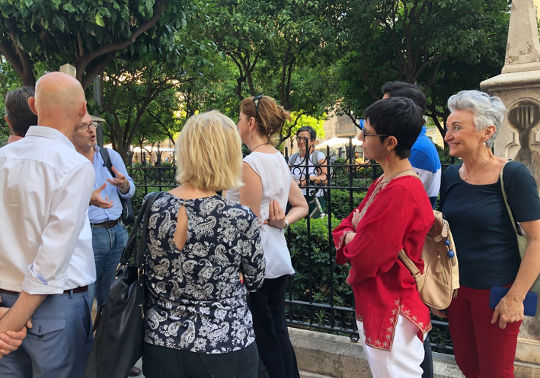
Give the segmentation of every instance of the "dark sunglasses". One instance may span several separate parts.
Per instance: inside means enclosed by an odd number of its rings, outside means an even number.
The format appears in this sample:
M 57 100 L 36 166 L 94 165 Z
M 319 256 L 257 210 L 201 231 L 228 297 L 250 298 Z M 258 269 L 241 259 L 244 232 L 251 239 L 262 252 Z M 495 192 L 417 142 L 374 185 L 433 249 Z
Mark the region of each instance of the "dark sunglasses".
M 253 97 L 253 101 L 255 106 L 255 118 L 258 118 L 259 112 L 258 113 L 259 102 L 263 95 L 262 94 L 256 95 L 258 96 Z

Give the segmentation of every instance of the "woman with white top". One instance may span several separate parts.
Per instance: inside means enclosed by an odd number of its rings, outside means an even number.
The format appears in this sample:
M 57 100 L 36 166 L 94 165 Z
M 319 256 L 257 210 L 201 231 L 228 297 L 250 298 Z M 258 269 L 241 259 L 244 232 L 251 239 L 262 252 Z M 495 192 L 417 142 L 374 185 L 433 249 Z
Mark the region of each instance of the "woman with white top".
M 297 144 L 299 151 L 291 155 L 288 162 L 293 178 L 299 186 L 309 205 L 309 213 L 310 215 L 317 205 L 315 198 L 319 201 L 320 206 L 324 209 L 325 205 L 324 190 L 311 188 L 311 184 L 326 185 L 328 178 L 328 165 L 326 157 L 323 152 L 315 150 L 315 143 L 317 136 L 316 132 L 311 126 L 301 126 L 296 133 Z
M 244 158 L 242 176 L 243 186 L 236 190 L 227 192 L 228 199 L 238 200 L 244 205 L 249 206 L 259 219 L 261 230 L 261 241 L 266 262 L 265 280 L 261 289 L 248 295 L 248 303 L 252 313 L 257 345 L 261 359 L 270 377 L 280 378 L 299 377 L 295 354 L 289 339 L 284 311 L 286 290 L 290 277 L 294 271 L 283 230 L 290 224 L 302 218 L 307 214 L 308 206 L 297 184 L 292 180 L 289 168 L 283 156 L 271 143 L 271 136 L 279 132 L 286 120 L 290 119 L 289 114 L 270 97 L 260 95 L 246 98 L 241 102 L 239 121 L 237 126 L 242 140 L 252 152 Z M 288 201 L 291 209 L 285 215 L 284 210 Z

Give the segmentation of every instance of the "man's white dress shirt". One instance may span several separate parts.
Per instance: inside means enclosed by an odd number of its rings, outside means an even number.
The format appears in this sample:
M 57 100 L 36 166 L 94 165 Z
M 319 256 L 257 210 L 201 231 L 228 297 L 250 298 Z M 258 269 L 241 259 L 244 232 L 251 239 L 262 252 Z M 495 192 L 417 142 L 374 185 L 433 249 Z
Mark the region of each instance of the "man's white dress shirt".
M 35 294 L 59 294 L 66 290 L 94 283 L 96 276 L 92 245 L 92 236 L 88 216 L 88 207 L 95 177 L 94 168 L 88 159 L 77 152 L 69 139 L 56 129 L 43 126 L 31 126 L 25 138 L 0 149 L 0 289 Z

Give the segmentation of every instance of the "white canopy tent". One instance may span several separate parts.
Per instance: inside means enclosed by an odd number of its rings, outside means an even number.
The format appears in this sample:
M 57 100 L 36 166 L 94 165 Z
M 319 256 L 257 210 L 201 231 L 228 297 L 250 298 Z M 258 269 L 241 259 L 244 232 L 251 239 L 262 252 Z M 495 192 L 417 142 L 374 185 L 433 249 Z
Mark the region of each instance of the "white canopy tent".
M 356 138 L 348 139 L 350 138 L 344 138 L 334 137 L 330 139 L 319 144 L 315 146 L 315 149 L 326 149 L 327 146 L 331 148 L 333 148 L 349 146 L 349 140 L 351 140 L 353 146 L 362 146 L 362 141 L 361 141 Z

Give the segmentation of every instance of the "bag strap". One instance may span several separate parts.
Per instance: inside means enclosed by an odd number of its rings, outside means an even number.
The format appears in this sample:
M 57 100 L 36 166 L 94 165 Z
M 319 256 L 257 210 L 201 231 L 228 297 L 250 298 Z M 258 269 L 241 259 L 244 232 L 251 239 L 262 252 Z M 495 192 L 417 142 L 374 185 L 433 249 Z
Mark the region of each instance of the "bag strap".
M 422 274 L 416 265 L 412 260 L 406 253 L 404 249 L 401 249 L 398 254 L 398 257 L 408 269 L 411 273 L 416 281 L 419 276 Z M 412 176 L 416 177 L 420 180 L 418 174 L 413 170 L 407 170 L 396 175 L 391 178 L 388 182 L 392 179 L 405 176 Z
M 108 170 L 113 178 L 115 177 L 115 175 L 112 170 L 112 162 L 111 162 L 109 153 L 107 148 L 103 147 L 99 147 L 99 151 L 102 158 L 104 162 L 104 165 Z
M 126 245 L 123 251 L 119 264 L 119 266 L 126 265 L 129 259 L 132 255 L 137 241 L 137 237 L 139 229 L 141 230 L 141 240 L 137 247 L 136 254 L 136 267 L 141 268 L 144 251 L 147 238 L 147 231 L 149 219 L 149 210 L 154 202 L 161 194 L 161 192 L 154 192 L 149 195 L 143 203 L 136 221 L 132 228 Z M 142 229 L 141 229 L 141 223 L 143 224 Z
M 506 208 L 512 224 L 514 231 L 516 235 L 519 235 L 515 221 L 510 207 L 507 198 L 507 193 L 506 193 L 504 184 L 503 180 L 503 176 L 504 168 L 505 168 L 508 161 L 507 161 L 501 169 L 500 174 L 500 183 L 503 199 L 505 203 Z
M 404 249 L 400 249 L 398 256 L 411 273 L 415 279 L 415 282 L 419 276 L 422 274 L 416 265 L 412 260 L 406 253 Z

